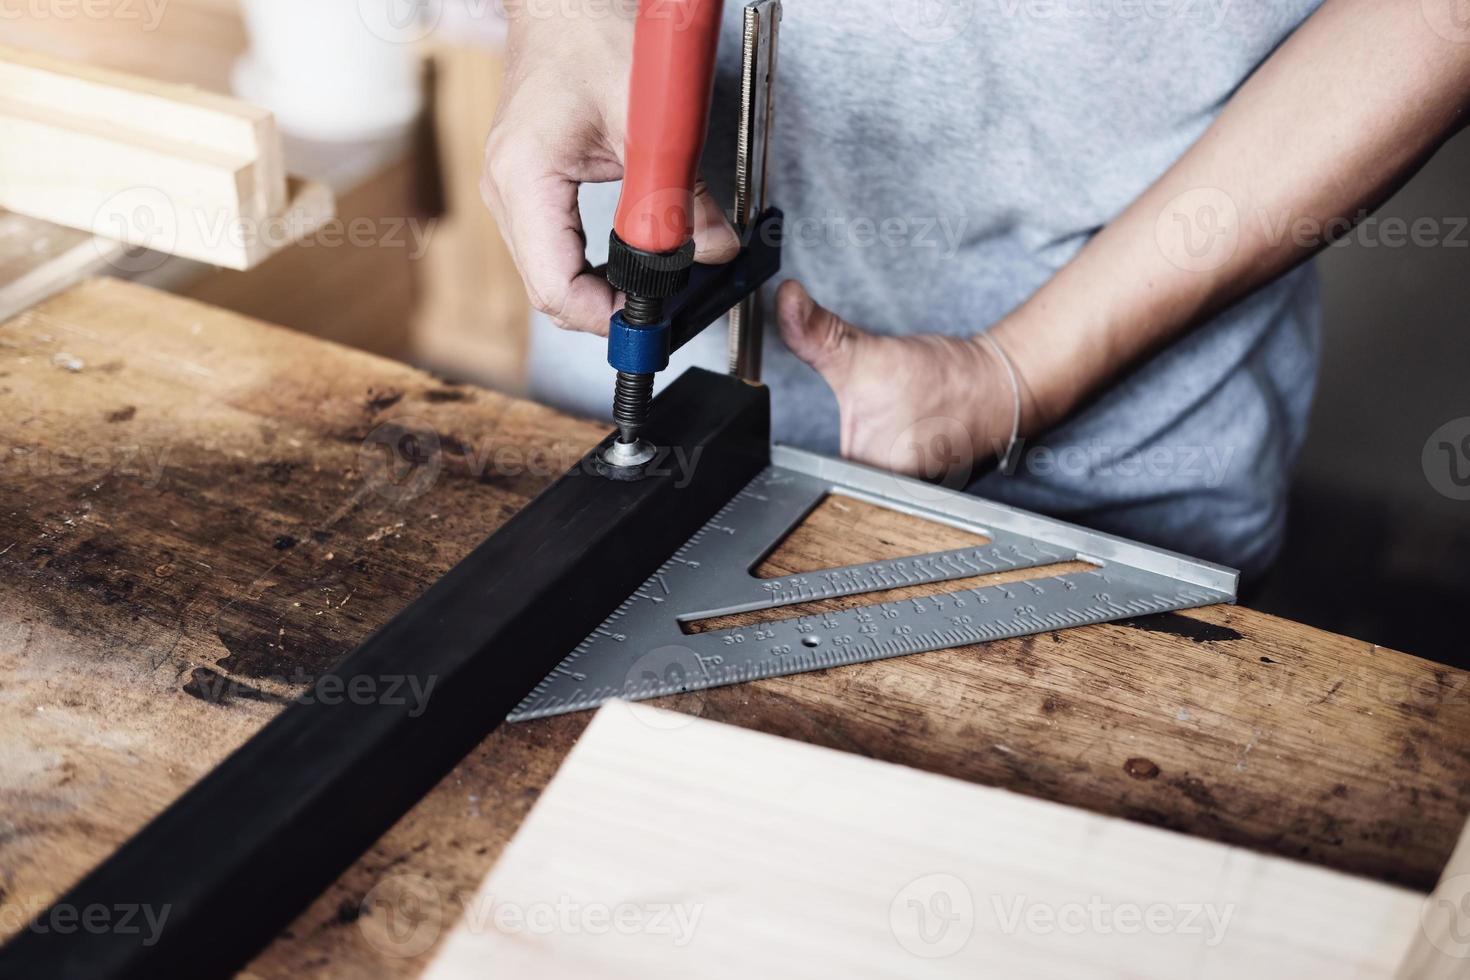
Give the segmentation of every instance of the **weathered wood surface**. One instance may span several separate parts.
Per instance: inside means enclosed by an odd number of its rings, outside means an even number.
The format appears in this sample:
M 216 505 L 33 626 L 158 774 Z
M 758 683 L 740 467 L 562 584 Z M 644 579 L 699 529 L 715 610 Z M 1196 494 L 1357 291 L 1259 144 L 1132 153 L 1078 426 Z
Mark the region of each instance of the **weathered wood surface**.
M 602 427 L 478 389 L 449 386 L 402 366 L 122 282 L 89 281 L 0 327 L 0 888 L 0 929 L 10 932 L 259 727 L 309 680 L 388 618 L 596 441 Z M 666 700 L 678 710 L 1428 890 L 1451 851 L 1470 804 L 1470 674 L 1241 609 L 1224 607 L 781 678 Z M 504 727 L 479 747 L 251 966 L 261 976 L 415 974 L 429 952 L 409 956 L 383 940 L 402 875 L 429 879 L 449 904 L 472 893 L 590 716 L 583 714 Z M 906 546 L 937 547 L 951 534 L 832 500 L 772 558 L 773 569 L 872 558 Z M 384 444 L 416 431 L 415 469 L 383 469 Z

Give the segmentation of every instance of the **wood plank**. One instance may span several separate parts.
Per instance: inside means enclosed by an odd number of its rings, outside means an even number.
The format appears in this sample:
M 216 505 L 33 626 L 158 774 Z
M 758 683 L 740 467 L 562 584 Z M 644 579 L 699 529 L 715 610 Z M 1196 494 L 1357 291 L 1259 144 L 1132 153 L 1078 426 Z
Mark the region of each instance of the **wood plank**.
M 269 213 L 255 209 L 256 173 L 251 158 L 205 149 L 196 149 L 180 142 L 142 134 L 136 135 L 83 117 L 50 111 L 0 97 L 0 202 L 9 208 L 88 230 L 94 225 L 96 210 L 111 197 L 136 188 L 146 188 L 165 196 L 175 208 L 200 210 L 213 220 L 219 212 L 229 217 L 263 218 Z M 114 235 L 130 242 L 137 231 L 125 224 Z
M 482 977 L 491 963 L 496 975 L 547 978 L 899 977 L 969 977 L 1212 978 L 1390 977 L 1418 925 L 1421 894 L 973 784 L 645 706 L 614 702 L 600 710 L 475 895 L 425 976 L 433 980 Z M 411 946 L 454 906 L 423 878 L 419 919 L 390 938 Z
M 413 164 L 386 162 L 366 179 L 338 189 L 337 217 L 322 229 L 336 234 L 336 247 L 323 247 L 326 236 L 316 233 L 242 274 L 230 269 L 191 270 L 177 262 L 159 269 L 167 278 L 147 276 L 144 281 L 236 311 L 379 354 L 427 363 L 413 346 L 412 329 L 420 302 L 437 288 L 427 278 L 474 267 L 453 245 L 457 232 L 445 237 L 421 201 L 425 153 L 414 153 Z M 78 62 L 227 95 L 229 69 L 247 46 L 236 0 L 174 0 L 153 7 L 133 0 L 88 0 L 92 18 L 0 20 L 0 42 Z M 503 338 L 502 324 L 516 320 L 513 298 L 494 286 L 485 317 L 461 310 L 454 328 L 463 336 Z M 490 354 L 507 367 L 491 380 L 510 382 L 519 373 L 518 345 L 498 341 L 434 361 L 441 368 L 466 365 L 468 357 Z M 371 148 L 355 147 L 323 157 L 316 147 L 306 161 L 336 172 L 342 159 L 358 159 Z M 344 238 L 359 218 L 375 220 L 373 244 L 362 246 Z M 470 133 L 473 124 L 456 128 L 460 159 L 474 146 L 478 158 L 483 134 Z M 518 332 L 523 334 L 528 307 L 520 296 Z M 489 218 L 471 185 L 473 210 Z M 481 302 L 462 289 L 452 293 L 467 302 Z M 499 264 L 491 274 L 496 284 L 506 280 Z M 444 248 L 458 257 L 443 261 L 436 257 Z M 458 90 L 468 93 L 470 78 Z M 482 268 L 470 278 L 484 278 Z
M 0 89 L 7 104 L 24 107 L 43 118 L 68 117 L 107 130 L 189 147 L 206 155 L 250 162 L 258 169 L 250 215 L 262 217 L 280 213 L 288 202 L 282 145 L 270 112 L 236 99 L 205 91 L 191 85 L 163 82 L 87 64 L 82 64 L 7 45 L 0 45 Z
M 1467 824 L 1433 891 L 1426 899 L 1421 909 L 1420 928 L 1415 930 L 1413 942 L 1395 976 L 1401 980 L 1461 980 L 1470 974 L 1470 824 Z
M 446 385 L 419 371 L 126 283 L 89 281 L 0 327 L 0 803 L 0 872 L 10 908 L 32 909 L 49 900 L 253 732 L 319 672 L 384 622 L 603 435 L 602 427 L 476 388 Z M 1470 676 L 1413 657 L 1234 607 L 1042 635 L 703 692 L 667 702 L 685 712 L 1415 888 L 1432 888 L 1470 809 Z M 394 875 L 427 876 L 457 896 L 471 895 L 588 720 L 579 715 L 505 727 L 475 750 L 251 967 L 261 976 L 415 975 L 432 951 L 399 958 L 373 945 L 388 916 L 363 900 Z M 856 524 L 818 513 L 801 549 L 846 560 L 908 531 L 876 516 Z M 385 438 L 421 436 L 398 470 L 382 468 Z
M 332 192 L 316 181 L 288 181 L 286 208 L 267 215 L 252 213 L 260 175 L 253 164 L 211 154 L 177 154 L 177 148 L 149 137 L 119 141 L 113 134 L 84 123 L 47 119 L 0 99 L 0 206 L 34 217 L 148 249 L 235 269 L 247 269 L 316 230 L 334 214 Z
M 0 207 L 143 247 L 236 269 L 246 269 L 319 226 L 331 213 L 330 193 L 321 186 L 287 182 L 280 141 L 270 114 L 241 102 L 185 86 L 160 83 L 0 46 Z
M 383 168 L 339 195 L 334 220 L 242 273 L 234 269 L 196 268 L 181 260 L 155 269 L 160 256 L 129 257 L 115 267 L 93 266 L 84 271 L 132 276 L 141 271 L 146 282 L 232 310 L 376 353 L 405 360 L 410 352 L 410 327 L 415 315 L 422 250 L 437 235 L 418 198 L 418 157 Z M 117 70 L 123 77 L 141 76 L 196 93 L 229 93 L 228 69 L 246 47 L 238 4 L 231 0 L 175 0 L 153 9 L 129 0 L 93 0 L 89 11 L 105 10 L 106 17 L 20 21 L 0 19 L 0 40 L 76 64 Z M 0 317 L 8 317 L 42 298 L 42 293 L 6 289 Z M 356 244 L 362 220 L 374 220 L 371 245 Z M 51 237 L 84 233 L 52 225 Z M 36 225 L 36 219 L 12 214 L 13 219 Z M 50 289 L 51 293 L 75 282 L 77 276 Z M 224 105 L 245 105 L 233 99 L 219 99 Z M 248 107 L 254 115 L 269 116 L 260 109 Z

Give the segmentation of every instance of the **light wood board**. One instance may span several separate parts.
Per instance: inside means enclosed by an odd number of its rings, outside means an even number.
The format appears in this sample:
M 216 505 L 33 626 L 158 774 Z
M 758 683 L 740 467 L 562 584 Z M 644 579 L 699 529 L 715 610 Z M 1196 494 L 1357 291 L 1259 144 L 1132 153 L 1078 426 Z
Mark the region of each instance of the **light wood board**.
M 427 976 L 432 980 L 498 977 L 734 980 L 755 976 L 819 978 L 1109 978 L 1297 980 L 1304 977 L 1390 977 L 1417 929 L 1421 894 L 849 754 L 641 706 L 613 702 L 599 711 L 479 891 L 458 906 L 435 902 L 431 881 L 417 883 L 419 920 L 395 936 L 407 944 L 434 925 L 434 910 L 460 920 Z M 416 884 L 402 881 L 378 896 L 385 902 L 413 893 Z
M 140 247 L 236 269 L 246 269 L 319 227 L 332 213 L 331 194 L 325 187 L 300 183 L 288 187 L 279 136 L 270 113 L 223 96 L 0 46 L 0 207 Z
M 1470 824 L 1467 824 L 1453 853 L 1441 873 L 1435 888 L 1421 909 L 1420 928 L 1414 933 L 1414 940 L 1397 974 L 1398 980 L 1463 980 L 1470 975 Z
M 180 155 L 196 150 L 206 160 L 247 162 L 253 169 L 252 197 L 242 212 L 258 218 L 280 213 L 286 204 L 286 174 L 281 143 L 270 112 L 229 97 L 182 85 L 66 60 L 11 46 L 0 44 L 0 115 L 8 110 L 24 112 L 46 120 L 64 119 L 108 137 L 151 138 L 152 146 Z

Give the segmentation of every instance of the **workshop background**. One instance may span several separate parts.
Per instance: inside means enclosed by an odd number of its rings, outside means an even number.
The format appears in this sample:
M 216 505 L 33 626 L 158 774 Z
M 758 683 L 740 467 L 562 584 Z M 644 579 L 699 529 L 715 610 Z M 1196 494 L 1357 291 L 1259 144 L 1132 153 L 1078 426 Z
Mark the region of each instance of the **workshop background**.
M 151 268 L 107 269 L 258 317 L 503 390 L 523 389 L 529 311 L 518 278 L 477 191 L 482 147 L 497 97 L 504 29 L 495 0 L 314 0 L 308 5 L 289 0 L 28 0 L 0 5 L 0 43 L 246 97 L 274 109 L 286 137 L 289 169 L 329 183 L 337 193 L 342 224 L 366 218 L 378 232 L 373 242 L 307 240 L 248 273 L 223 272 L 176 259 Z M 1460 134 L 1368 224 L 1321 256 L 1325 309 L 1323 369 L 1310 433 L 1294 484 L 1288 541 L 1276 571 L 1248 603 L 1266 612 L 1468 668 L 1470 652 L 1458 638 L 1461 612 L 1470 601 L 1470 502 L 1454 481 L 1453 455 L 1437 450 L 1441 426 L 1470 416 L 1470 274 L 1470 134 Z

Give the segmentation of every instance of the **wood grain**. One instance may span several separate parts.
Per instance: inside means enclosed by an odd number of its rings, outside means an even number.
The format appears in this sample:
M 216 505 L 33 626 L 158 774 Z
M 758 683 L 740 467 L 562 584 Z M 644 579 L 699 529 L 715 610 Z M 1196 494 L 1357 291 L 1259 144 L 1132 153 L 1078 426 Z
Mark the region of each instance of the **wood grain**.
M 446 385 L 421 372 L 135 285 L 90 281 L 0 326 L 0 866 L 5 928 L 55 895 L 271 717 L 284 699 L 387 619 L 598 440 L 602 427 L 475 388 Z M 667 701 L 688 713 L 1424 890 L 1432 887 L 1470 809 L 1470 676 L 1432 663 L 1238 608 L 1225 607 L 1000 642 L 702 692 Z M 430 953 L 397 958 L 371 942 L 383 914 L 364 901 L 379 883 L 402 874 L 431 878 L 450 896 L 469 897 L 587 722 L 585 714 L 504 727 L 475 750 L 252 966 L 258 976 L 415 975 Z M 893 535 L 886 522 L 824 524 L 820 511 L 800 540 L 848 561 Z M 384 436 L 416 435 L 402 469 L 382 470 Z
M 270 112 L 235 99 L 184 85 L 157 81 L 146 76 L 113 70 L 0 44 L 0 103 L 32 110 L 43 119 L 92 124 L 113 140 L 134 141 L 161 149 L 166 160 L 194 150 L 205 160 L 247 160 L 253 168 L 252 197 L 239 210 L 257 219 L 280 213 L 288 203 L 283 148 Z M 97 166 L 111 165 L 115 161 L 99 159 Z M 38 147 L 27 147 L 28 154 L 39 153 Z
M 990 542 L 983 535 L 916 516 L 893 511 L 867 501 L 844 495 L 830 494 L 759 563 L 753 573 L 759 578 L 773 578 L 868 561 L 884 561 L 926 552 L 981 546 Z
M 506 977 L 736 980 L 753 976 L 872 978 L 1110 978 L 1114 980 L 1298 980 L 1305 977 L 1389 978 L 1417 930 L 1422 897 L 1414 892 L 973 784 L 652 708 L 615 701 L 601 709 L 474 897 L 427 974 L 430 980 L 465 980 L 493 974 Z M 393 938 L 413 945 L 446 914 L 431 882 L 400 880 L 398 900 L 416 885 L 422 917 Z

